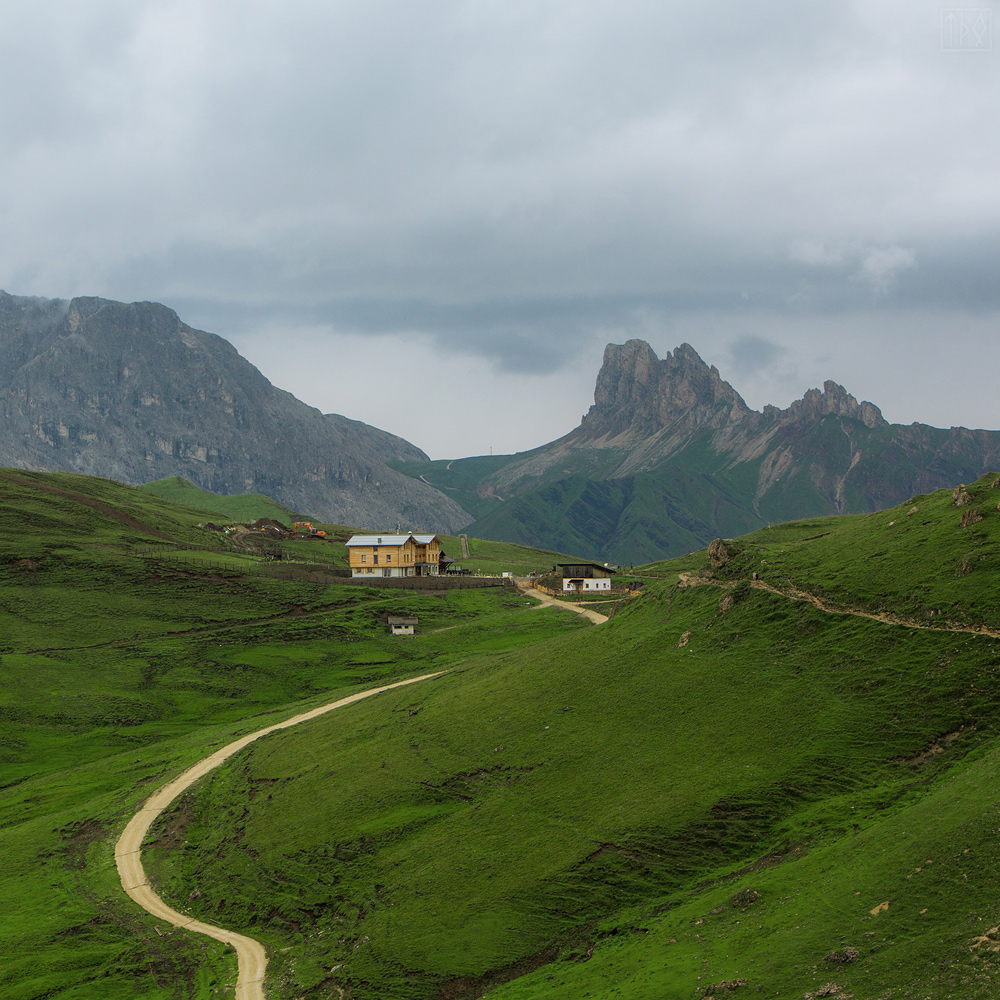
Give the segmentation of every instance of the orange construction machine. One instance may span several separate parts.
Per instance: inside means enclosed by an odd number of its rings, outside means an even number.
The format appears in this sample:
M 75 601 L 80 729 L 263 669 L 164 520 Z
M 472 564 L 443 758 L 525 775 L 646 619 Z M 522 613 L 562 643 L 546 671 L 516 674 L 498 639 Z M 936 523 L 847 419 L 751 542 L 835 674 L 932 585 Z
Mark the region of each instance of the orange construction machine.
M 305 522 L 295 522 L 293 526 L 293 534 L 298 534 L 299 527 L 306 529 L 311 537 L 325 538 L 325 531 L 318 531 L 311 523 Z

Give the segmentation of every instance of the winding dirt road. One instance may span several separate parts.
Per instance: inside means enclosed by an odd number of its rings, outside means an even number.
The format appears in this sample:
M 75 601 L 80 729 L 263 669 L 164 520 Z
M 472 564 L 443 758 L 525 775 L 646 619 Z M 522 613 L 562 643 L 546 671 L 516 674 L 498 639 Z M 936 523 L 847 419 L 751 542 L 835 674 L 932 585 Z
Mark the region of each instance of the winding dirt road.
M 578 605 L 557 599 L 534 588 L 522 588 L 523 593 L 538 600 L 547 605 L 570 610 L 587 618 L 597 625 L 608 621 L 608 617 L 590 609 L 582 605 Z
M 122 886 L 127 894 L 146 911 L 178 928 L 203 934 L 234 947 L 238 958 L 238 971 L 235 1000 L 264 1000 L 263 984 L 267 965 L 266 952 L 262 945 L 254 939 L 194 919 L 171 908 L 152 889 L 141 862 L 141 846 L 149 829 L 160 813 L 197 780 L 254 741 L 272 732 L 288 728 L 385 691 L 441 676 L 445 670 L 360 692 L 298 715 L 243 737 L 225 746 L 185 771 L 177 778 L 153 793 L 127 825 L 115 847 L 115 860 Z

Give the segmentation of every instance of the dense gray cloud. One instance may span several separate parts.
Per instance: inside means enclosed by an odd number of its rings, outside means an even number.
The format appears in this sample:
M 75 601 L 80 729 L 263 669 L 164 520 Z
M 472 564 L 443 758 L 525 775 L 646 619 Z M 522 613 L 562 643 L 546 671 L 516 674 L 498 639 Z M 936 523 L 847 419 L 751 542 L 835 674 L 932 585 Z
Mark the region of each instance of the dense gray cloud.
M 517 0 L 303 0 L 291 6 L 256 0 L 91 0 L 86 4 L 44 1 L 7 5 L 0 54 L 0 284 L 12 293 L 164 300 L 194 324 L 230 337 L 271 378 L 314 404 L 384 425 L 438 454 L 473 452 L 495 435 L 498 448 L 529 447 L 570 428 L 587 399 L 604 342 L 642 335 L 662 352 L 687 339 L 749 398 L 766 390 L 791 398 L 839 370 L 868 382 L 871 357 L 917 328 L 927 357 L 907 366 L 908 388 L 886 369 L 870 396 L 905 419 L 933 419 L 929 387 L 964 377 L 952 332 L 974 329 L 981 367 L 1000 363 L 1000 350 L 983 334 L 1000 312 L 1000 224 L 998 66 L 987 4 L 955 14 L 926 0 L 716 2 Z M 546 399 L 531 423 L 520 406 L 497 436 L 484 415 L 473 441 L 429 413 L 414 421 L 403 400 L 374 403 L 342 378 L 320 383 L 287 353 L 266 346 L 290 337 L 331 358 L 408 355 L 452 382 L 453 399 Z M 949 421 L 1000 426 L 989 401 L 953 392 Z
M 783 348 L 768 339 L 754 335 L 743 335 L 728 345 L 732 372 L 739 377 L 773 370 L 785 352 Z

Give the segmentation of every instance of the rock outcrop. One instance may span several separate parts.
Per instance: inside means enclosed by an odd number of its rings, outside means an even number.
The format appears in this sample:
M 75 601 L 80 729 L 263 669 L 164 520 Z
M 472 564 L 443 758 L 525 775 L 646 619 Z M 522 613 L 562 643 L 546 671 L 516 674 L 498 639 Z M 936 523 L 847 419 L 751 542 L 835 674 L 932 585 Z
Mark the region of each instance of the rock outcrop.
M 763 413 L 766 418 L 778 420 L 817 420 L 831 414 L 860 422 L 870 429 L 890 426 L 884 419 L 879 408 L 868 401 L 859 402 L 840 385 L 832 381 L 826 380 L 822 392 L 813 388 L 806 392 L 801 400 L 792 403 L 788 409 L 783 411 L 771 406 L 765 406 Z
M 622 345 L 609 344 L 605 350 L 603 364 L 597 379 L 594 405 L 583 419 L 578 439 L 612 436 L 628 430 L 640 429 L 648 433 L 663 429 L 681 418 L 691 427 L 711 422 L 721 414 L 724 420 L 741 419 L 752 412 L 730 384 L 722 380 L 717 368 L 707 366 L 690 344 L 683 344 L 660 360 L 645 341 L 631 340 Z
M 506 501 L 468 529 L 481 536 L 588 554 L 591 558 L 640 561 L 671 555 L 706 545 L 716 535 L 732 537 L 765 524 L 822 514 L 871 511 L 904 501 L 908 496 L 976 479 L 985 472 L 1000 468 L 1000 431 L 888 424 L 875 404 L 857 399 L 832 380 L 783 409 L 771 405 L 757 412 L 686 343 L 661 360 L 645 341 L 608 344 L 595 387 L 594 404 L 574 430 L 550 444 L 513 458 L 479 484 L 480 496 L 486 490 Z
M 318 519 L 368 527 L 403 526 L 441 531 L 458 529 L 470 518 L 456 503 L 423 482 L 393 472 L 386 463 L 392 460 L 426 460 L 426 454 L 405 440 L 344 416 L 322 413 L 273 385 L 223 338 L 187 327 L 173 310 L 156 303 L 122 303 L 87 297 L 67 301 L 17 297 L 0 292 L 0 465 L 48 471 L 77 471 L 137 484 L 177 474 L 214 493 L 263 493 Z

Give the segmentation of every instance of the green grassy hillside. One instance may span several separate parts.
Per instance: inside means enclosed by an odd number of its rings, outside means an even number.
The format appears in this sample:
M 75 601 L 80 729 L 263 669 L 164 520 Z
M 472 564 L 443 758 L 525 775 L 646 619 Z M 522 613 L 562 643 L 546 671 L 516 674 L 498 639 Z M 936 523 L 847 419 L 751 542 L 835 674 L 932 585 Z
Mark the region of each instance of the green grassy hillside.
M 41 473 L 11 469 L 0 469 L 0 557 L 31 556 L 49 553 L 90 551 L 100 555 L 143 541 L 167 541 L 185 544 L 205 544 L 206 534 L 198 529 L 199 513 L 112 481 L 82 475 Z
M 470 513 L 470 522 L 487 514 L 502 501 L 482 488 L 487 477 L 498 471 L 508 464 L 523 458 L 524 454 L 497 456 L 483 456 L 451 460 L 402 462 L 390 461 L 390 467 L 414 478 L 420 479 L 439 489 Z
M 848 607 L 875 613 L 892 611 L 928 626 L 943 622 L 965 626 L 988 622 L 1000 625 L 1000 612 L 996 601 L 1000 555 L 1000 476 L 991 473 L 966 487 L 914 496 L 899 506 L 871 514 L 810 519 L 779 525 L 749 534 L 728 545 L 733 559 L 714 571 L 720 578 L 734 580 L 757 573 L 763 581 L 784 589 L 800 586 L 835 607 Z M 668 574 L 682 567 L 707 568 L 710 564 L 705 552 L 645 567 L 648 573 Z
M 635 564 L 657 558 L 661 553 L 698 549 L 721 522 L 736 532 L 749 531 L 761 525 L 761 517 L 738 501 L 734 493 L 702 471 L 684 471 L 672 468 L 640 475 L 600 481 L 579 476 L 563 478 L 520 495 L 505 499 L 468 527 L 469 532 L 479 537 L 504 539 L 530 545 L 544 541 L 565 550 L 584 553 L 588 558 Z
M 766 511 L 756 511 L 752 503 L 760 462 L 736 465 L 713 451 L 707 438 L 692 441 L 667 466 L 630 476 L 608 478 L 627 455 L 615 449 L 571 448 L 540 475 L 526 474 L 499 497 L 492 486 L 498 472 L 513 463 L 528 462 L 535 452 L 419 463 L 395 463 L 396 469 L 439 488 L 470 512 L 468 533 L 477 537 L 576 552 L 590 558 L 631 564 L 657 558 L 664 553 L 696 550 L 721 529 L 731 533 L 748 532 L 769 521 L 794 516 L 796 511 L 826 510 L 829 505 L 796 486 L 766 500 Z
M 268 998 L 416 999 L 747 996 L 986 1000 L 1000 971 L 1000 813 L 995 792 L 1000 774 L 1000 610 L 1000 494 L 991 475 L 961 491 L 918 496 L 890 512 L 774 526 L 706 553 L 644 567 L 645 591 L 599 628 L 504 589 L 433 594 L 342 586 L 323 577 L 322 564 L 340 543 L 298 542 L 300 578 L 282 579 L 198 524 L 204 513 L 110 481 L 0 469 L 0 996 L 17 999 L 226 997 L 236 971 L 230 952 L 148 918 L 122 894 L 111 855 L 115 838 L 147 794 L 228 740 L 335 697 L 394 679 L 447 669 L 445 676 L 372 699 L 259 741 L 185 794 L 153 829 L 143 854 L 154 882 L 171 905 L 261 939 L 269 951 Z M 472 540 L 473 558 L 502 570 L 546 569 L 555 554 Z M 418 636 L 403 641 L 386 635 L 386 615 L 418 614 Z
M 266 495 L 258 494 L 217 495 L 201 489 L 182 477 L 172 476 L 142 485 L 140 489 L 165 499 L 213 514 L 225 521 L 251 523 L 262 517 L 277 520 L 289 526 L 301 516 Z
M 989 634 L 952 630 L 975 622 L 1000 632 L 1000 613 L 988 603 L 1000 584 L 1000 524 L 990 478 L 972 486 L 960 508 L 949 492 L 920 497 L 888 513 L 774 528 L 731 544 L 729 561 L 712 571 L 704 554 L 651 568 L 646 593 L 607 623 L 458 663 L 450 675 L 375 699 L 265 739 L 190 792 L 153 832 L 150 854 L 154 882 L 192 914 L 245 930 L 264 941 L 272 956 L 274 997 L 426 998 L 685 997 L 735 992 L 792 1000 L 804 996 L 991 998 L 1000 943 L 998 811 L 994 791 L 1000 767 L 999 645 Z M 811 588 L 849 608 L 903 622 L 824 611 L 797 597 Z M 923 620 L 921 629 L 908 621 L 930 602 L 950 610 Z M 699 573 L 700 586 L 678 587 L 679 574 Z M 776 591 L 750 585 L 755 570 Z
M 219 744 L 297 710 L 379 682 L 456 665 L 589 627 L 574 615 L 535 612 L 531 603 L 509 589 L 424 593 L 376 590 L 308 579 L 312 567 L 298 563 L 276 569 L 302 579 L 277 579 L 251 557 L 228 549 L 224 538 L 196 527 L 205 514 L 118 483 L 86 477 L 0 470 L 0 860 L 0 996 L 14 999 L 211 997 L 233 978 L 234 964 L 225 949 L 165 930 L 123 896 L 112 861 L 113 840 L 139 803 L 159 784 Z M 419 639 L 395 640 L 385 633 L 388 614 L 418 614 Z M 325 551 L 326 543 L 300 542 L 302 559 Z

